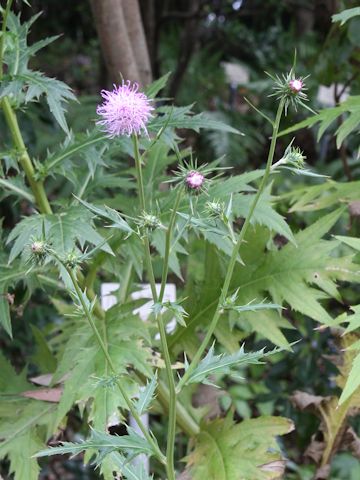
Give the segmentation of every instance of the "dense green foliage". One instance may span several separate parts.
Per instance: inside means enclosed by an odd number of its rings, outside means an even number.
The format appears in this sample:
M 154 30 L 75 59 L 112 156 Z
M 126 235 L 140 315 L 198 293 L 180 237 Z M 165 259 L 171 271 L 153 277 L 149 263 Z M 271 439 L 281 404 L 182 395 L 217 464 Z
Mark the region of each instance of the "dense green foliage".
M 247 126 L 240 112 L 222 107 L 215 112 L 197 113 L 206 104 L 208 92 L 196 99 L 185 79 L 176 99 L 190 105 L 180 107 L 165 104 L 161 97 L 168 87 L 168 73 L 146 88 L 147 97 L 154 99 L 156 112 L 148 125 L 149 136 L 108 138 L 94 123 L 96 99 L 87 97 L 71 104 L 76 97 L 67 85 L 31 68 L 30 58 L 56 38 L 28 44 L 29 29 L 37 17 L 25 22 L 10 11 L 2 38 L 4 70 L 0 86 L 2 113 L 0 185 L 1 213 L 5 218 L 1 231 L 0 270 L 0 323 L 2 328 L 0 366 L 0 455 L 3 460 L 1 473 L 17 480 L 37 480 L 51 468 L 52 455 L 81 454 L 81 459 L 94 465 L 77 478 L 113 478 L 114 471 L 131 480 L 172 477 L 171 466 L 164 458 L 171 436 L 172 400 L 176 399 L 175 470 L 193 479 L 241 480 L 329 478 L 334 479 L 357 478 L 359 447 L 360 344 L 359 333 L 359 181 L 355 181 L 358 170 L 359 97 L 356 85 L 347 100 L 313 114 L 303 109 L 300 114 L 308 117 L 289 126 L 289 117 L 281 117 L 282 100 L 264 97 L 272 92 L 272 81 L 250 82 L 251 101 L 264 91 L 263 117 L 254 111 Z M 330 162 L 309 160 L 309 169 L 289 155 L 302 153 L 292 148 L 292 138 L 284 135 L 316 125 L 318 142 L 333 134 L 343 156 Z M 152 283 L 152 271 L 157 281 L 177 284 L 177 301 L 167 302 L 158 294 L 149 299 L 132 298 L 142 282 Z M 335 27 L 345 29 L 329 39 L 340 48 L 352 38 L 357 8 L 334 17 Z M 204 172 L 207 188 L 195 194 L 184 187 L 183 169 Z M 102 282 L 119 282 L 115 305 L 105 312 L 98 297 Z M 309 106 L 317 108 L 311 97 L 317 77 L 326 76 L 330 83 L 342 80 L 326 58 L 310 83 Z M 129 409 L 134 417 L 150 412 L 150 432 L 146 438 L 127 425 Z M 151 458 L 151 474 L 132 460 L 141 453 Z M 153 311 L 144 323 L 136 310 L 151 299 Z M 273 130 L 269 161 L 263 170 L 265 143 Z M 231 21 L 223 27 L 229 42 L 238 35 Z M 191 147 L 191 136 L 200 132 L 199 151 Z M 352 44 L 345 54 L 354 61 L 358 50 Z M 175 317 L 176 331 L 165 335 L 165 328 Z M 139 171 L 143 178 L 146 207 L 142 204 Z M 252 156 L 261 157 L 250 169 L 243 166 Z M 291 62 L 281 57 L 276 67 L 291 67 Z M 213 398 L 212 402 L 196 401 L 202 394 Z M 196 55 L 189 70 L 203 61 Z M 280 120 L 280 143 L 274 149 Z M 257 67 L 265 67 L 265 60 L 259 56 Z M 171 30 L 164 29 L 164 37 L 173 35 Z M 266 67 L 273 70 L 274 57 Z M 202 346 L 209 332 L 211 341 Z M 321 421 L 314 424 L 314 411 Z

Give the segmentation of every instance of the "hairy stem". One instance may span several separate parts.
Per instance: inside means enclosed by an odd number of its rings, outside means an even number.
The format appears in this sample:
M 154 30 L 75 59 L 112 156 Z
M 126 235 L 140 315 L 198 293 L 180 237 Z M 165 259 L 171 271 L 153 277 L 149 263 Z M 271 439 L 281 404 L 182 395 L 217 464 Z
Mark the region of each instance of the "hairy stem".
M 216 328 L 222 312 L 222 306 L 227 297 L 232 277 L 241 245 L 248 229 L 253 214 L 266 185 L 267 181 L 269 177 L 274 156 L 279 127 L 284 107 L 284 100 L 281 98 L 278 108 L 273 128 L 272 136 L 265 171 L 258 190 L 252 203 L 248 214 L 241 229 L 236 243 L 234 246 L 226 274 L 222 290 L 215 313 L 208 328 L 205 336 L 199 348 L 193 358 L 188 368 L 179 382 L 177 388 L 178 393 L 186 383 L 189 377 L 200 361 L 204 352 L 208 345 Z

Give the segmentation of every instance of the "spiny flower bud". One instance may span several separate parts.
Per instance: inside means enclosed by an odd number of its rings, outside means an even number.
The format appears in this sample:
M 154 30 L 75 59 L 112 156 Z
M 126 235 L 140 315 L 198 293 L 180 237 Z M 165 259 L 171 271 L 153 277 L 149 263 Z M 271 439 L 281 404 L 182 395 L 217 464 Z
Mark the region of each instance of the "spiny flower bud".
M 161 220 L 160 222 L 159 218 L 152 214 L 149 214 L 145 212 L 144 211 L 137 221 L 137 223 L 140 227 L 145 228 L 149 230 L 154 230 L 158 228 L 162 227 Z
M 185 181 L 186 185 L 190 190 L 199 191 L 203 185 L 205 180 L 205 179 L 204 175 L 197 171 L 190 171 L 186 176 Z
M 66 257 L 64 262 L 66 266 L 72 269 L 76 267 L 79 263 L 79 258 L 74 252 L 70 252 Z
M 289 87 L 292 92 L 296 94 L 300 92 L 302 89 L 304 85 L 303 81 L 300 79 L 291 79 L 289 82 Z
M 31 245 L 31 250 L 33 254 L 41 256 L 42 255 L 46 254 L 46 243 L 43 241 L 34 241 Z
M 43 240 L 36 240 L 32 239 L 32 242 L 28 247 L 30 251 L 28 255 L 27 261 L 33 265 L 35 266 L 38 265 L 42 265 L 44 262 L 49 252 L 49 245 Z
M 308 109 L 310 108 L 304 104 L 304 101 L 307 101 L 305 81 L 307 77 L 300 77 L 296 78 L 293 69 L 286 75 L 282 75 L 282 78 L 276 75 L 276 77 L 270 76 L 274 81 L 275 83 L 274 87 L 275 93 L 269 96 L 276 96 L 279 100 L 281 99 L 284 101 L 285 113 L 286 114 L 289 106 L 291 105 L 296 110 L 299 105 L 300 105 Z
M 210 216 L 216 218 L 220 218 L 224 215 L 225 205 L 223 202 L 213 201 L 207 201 L 205 205 L 205 209 L 209 215 Z
M 301 151 L 299 147 L 294 147 L 289 150 L 284 157 L 285 163 L 290 164 L 295 167 L 299 169 L 303 169 L 304 168 L 306 156 L 304 156 L 302 151 Z

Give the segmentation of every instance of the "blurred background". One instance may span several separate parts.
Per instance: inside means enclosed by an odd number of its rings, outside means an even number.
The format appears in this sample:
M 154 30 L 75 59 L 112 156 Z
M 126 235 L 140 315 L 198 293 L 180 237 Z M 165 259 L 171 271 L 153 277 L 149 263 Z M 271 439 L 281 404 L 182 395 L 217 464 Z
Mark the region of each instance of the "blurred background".
M 240 143 L 236 137 L 217 132 L 212 132 L 187 142 L 201 142 L 201 156 L 226 154 L 233 167 L 244 169 L 253 168 L 263 163 L 263 153 L 267 146 L 269 127 L 259 115 L 249 109 L 243 97 L 248 97 L 267 114 L 274 109 L 274 100 L 268 97 L 272 82 L 263 71 L 275 74 L 287 73 L 292 64 L 296 48 L 297 54 L 297 75 L 310 76 L 307 82 L 311 106 L 315 109 L 333 105 L 350 93 L 358 93 L 360 85 L 359 65 L 360 17 L 355 17 L 343 27 L 330 21 L 333 13 L 359 5 L 357 0 L 235 0 L 130 0 L 99 0 L 83 1 L 32 0 L 32 8 L 21 7 L 24 20 L 35 12 L 43 11 L 41 17 L 32 27 L 33 40 L 52 35 L 61 35 L 59 39 L 47 47 L 37 58 L 37 68 L 68 83 L 83 100 L 81 109 L 87 122 L 89 112 L 93 112 L 101 89 L 121 80 L 120 72 L 125 79 L 135 80 L 144 85 L 170 71 L 170 81 L 162 96 L 172 98 L 177 105 L 194 104 L 194 111 L 206 111 L 238 128 L 246 134 Z M 344 165 L 346 152 L 337 152 L 330 132 L 318 148 L 312 131 L 302 130 L 297 139 L 311 165 L 316 161 L 319 169 L 326 162 L 327 170 L 332 159 L 330 174 L 350 179 L 352 166 Z M 288 117 L 287 121 L 290 125 L 308 114 L 303 112 Z M 77 118 L 76 127 L 81 126 L 81 118 Z

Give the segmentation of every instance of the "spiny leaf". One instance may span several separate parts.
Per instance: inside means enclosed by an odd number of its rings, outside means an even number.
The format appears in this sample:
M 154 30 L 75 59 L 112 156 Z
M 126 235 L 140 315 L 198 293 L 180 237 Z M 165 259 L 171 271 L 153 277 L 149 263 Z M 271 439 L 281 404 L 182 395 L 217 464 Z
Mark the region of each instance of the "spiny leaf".
M 150 404 L 154 398 L 154 394 L 157 387 L 157 375 L 154 375 L 149 383 L 148 381 L 146 385 L 146 386 L 140 389 L 140 394 L 135 406 L 139 414 L 140 415 L 141 415 L 146 412 Z
M 74 248 L 77 239 L 82 247 L 87 242 L 97 245 L 103 242 L 101 249 L 111 254 L 114 254 L 108 244 L 104 242 L 104 238 L 91 226 L 92 218 L 91 214 L 82 208 L 76 207 L 71 207 L 59 214 L 35 215 L 25 218 L 17 224 L 10 234 L 7 240 L 8 244 L 14 241 L 9 258 L 9 264 L 25 250 L 32 240 L 42 238 L 43 233 L 45 233 L 45 239 L 59 255 L 71 252 Z
M 142 437 L 136 434 L 134 430 L 128 427 L 128 435 L 119 436 L 117 435 L 111 435 L 92 429 L 90 438 L 85 441 L 77 443 L 65 442 L 61 442 L 61 446 L 48 448 L 40 451 L 35 454 L 36 458 L 62 454 L 69 454 L 76 455 L 84 451 L 91 449 L 95 449 L 99 451 L 103 451 L 107 454 L 118 450 L 128 452 L 133 455 L 137 455 L 141 453 L 152 455 L 154 454 L 153 447 Z
M 106 206 L 106 205 L 102 208 L 91 204 L 81 199 L 76 197 L 79 202 L 83 205 L 89 210 L 98 216 L 102 217 L 112 222 L 110 227 L 119 229 L 129 234 L 133 233 L 134 231 L 122 217 L 119 212 Z
M 29 189 L 25 185 L 24 180 L 19 176 L 8 178 L 0 178 L 0 186 L 1 186 L 8 191 L 8 194 L 12 194 L 21 198 L 24 198 L 30 202 L 35 203 L 34 197 Z
M 259 351 L 246 353 L 244 350 L 244 345 L 242 345 L 239 351 L 231 355 L 227 355 L 223 354 L 217 355 L 214 354 L 214 345 L 212 345 L 204 359 L 202 360 L 189 376 L 186 384 L 199 383 L 211 384 L 208 377 L 213 374 L 229 374 L 233 369 L 250 364 L 257 364 L 261 363 L 261 359 L 267 356 L 271 355 L 281 350 L 275 349 L 272 351 L 265 353 L 264 349 Z

